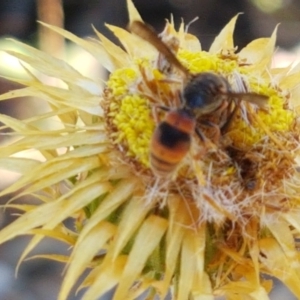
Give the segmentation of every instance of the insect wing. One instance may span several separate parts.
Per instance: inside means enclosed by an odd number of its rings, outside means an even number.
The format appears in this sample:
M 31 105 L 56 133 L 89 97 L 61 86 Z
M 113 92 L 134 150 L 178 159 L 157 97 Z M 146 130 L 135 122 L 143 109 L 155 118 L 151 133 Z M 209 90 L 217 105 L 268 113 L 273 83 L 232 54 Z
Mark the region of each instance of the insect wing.
M 176 57 L 165 43 L 163 43 L 156 33 L 151 27 L 140 21 L 134 21 L 128 26 L 129 30 L 148 42 L 156 48 L 158 52 L 164 55 L 166 59 L 169 63 L 173 65 L 187 77 L 190 75 L 188 69 L 184 67 Z
M 241 100 L 254 104 L 261 108 L 261 109 L 268 110 L 268 103 L 269 97 L 255 93 L 226 93 L 229 98 Z

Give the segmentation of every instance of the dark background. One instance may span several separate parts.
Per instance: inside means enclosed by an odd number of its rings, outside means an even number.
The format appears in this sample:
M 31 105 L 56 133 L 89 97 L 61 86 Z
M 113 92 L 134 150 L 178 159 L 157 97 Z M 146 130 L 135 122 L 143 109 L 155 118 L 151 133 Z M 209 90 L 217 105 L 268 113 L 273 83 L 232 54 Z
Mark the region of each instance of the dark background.
M 166 18 L 170 18 L 172 12 L 176 24 L 180 23 L 181 17 L 187 23 L 198 16 L 199 20 L 190 27 L 191 33 L 196 34 L 200 39 L 204 49 L 207 49 L 216 35 L 227 22 L 235 15 L 240 12 L 245 13 L 240 16 L 236 30 L 236 44 L 242 47 L 255 38 L 266 36 L 270 36 L 276 24 L 281 23 L 278 35 L 278 46 L 289 49 L 299 43 L 300 4 L 299 0 L 214 0 L 134 0 L 135 5 L 145 21 L 155 26 L 158 30 L 162 30 Z M 126 0 L 63 0 L 63 6 L 66 29 L 80 36 L 93 35 L 91 24 L 94 24 L 97 29 L 108 34 L 108 32 L 104 27 L 104 22 L 124 27 L 127 23 Z M 34 42 L 36 35 L 37 4 L 40 0 L 0 0 L 0 35 L 11 35 L 29 42 Z
M 239 12 L 245 12 L 238 19 L 235 35 L 235 44 L 241 48 L 255 38 L 264 37 L 269 37 L 277 24 L 281 23 L 278 33 L 277 45 L 281 48 L 289 50 L 298 45 L 300 38 L 300 0 L 170 0 L 135 0 L 134 3 L 144 20 L 154 26 L 159 32 L 164 28 L 165 19 L 169 19 L 172 12 L 177 27 L 183 18 L 186 24 L 198 15 L 199 19 L 191 25 L 189 31 L 197 36 L 200 40 L 203 48 L 207 50 L 215 37 L 229 20 Z M 14 277 L 14 269 L 22 250 L 29 241 L 29 237 L 21 237 L 5 244 L 0 247 L 0 300 L 56 300 L 61 281 L 64 266 L 60 264 L 41 259 L 23 262 L 17 281 Z M 114 38 L 104 26 L 104 22 L 119 26 L 124 27 L 128 24 L 126 0 L 63 0 L 64 28 L 82 37 L 93 35 L 92 24 L 100 31 L 109 37 Z M 12 36 L 32 45 L 38 45 L 37 25 L 36 21 L 38 17 L 37 6 L 42 0 L 0 0 L 0 37 Z M 68 255 L 69 250 L 62 244 L 46 239 L 33 253 L 54 253 Z M 20 105 L 19 99 L 0 102 L 0 112 L 24 118 L 24 107 L 19 115 Z M 284 299 L 289 300 L 295 299 L 290 293 L 281 288 L 277 288 L 271 296 L 272 300 Z M 0 78 L 0 94 L 20 86 Z M 0 210 L 0 226 L 4 226 L 12 221 L 11 215 Z M 80 300 L 81 294 L 69 298 L 69 300 Z M 8 198 L 0 199 L 0 204 L 6 202 Z

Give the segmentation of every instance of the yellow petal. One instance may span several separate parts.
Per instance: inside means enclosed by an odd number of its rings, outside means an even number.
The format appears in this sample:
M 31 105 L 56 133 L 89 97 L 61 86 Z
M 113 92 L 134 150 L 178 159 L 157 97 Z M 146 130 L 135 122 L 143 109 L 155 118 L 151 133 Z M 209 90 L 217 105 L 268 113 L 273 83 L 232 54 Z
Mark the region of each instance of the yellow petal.
M 61 60 L 35 48 L 22 43 L 15 40 L 12 41 L 25 50 L 29 54 L 25 54 L 9 50 L 5 52 L 19 59 L 28 64 L 32 67 L 47 75 L 52 77 L 59 78 L 66 82 L 73 82 L 73 78 L 80 78 L 88 80 L 91 80 L 81 75 L 79 72 L 69 65 L 64 62 L 66 61 Z
M 297 298 L 300 298 L 300 288 L 299 281 L 300 283 L 299 270 L 299 264 L 298 260 L 288 258 L 284 253 L 281 247 L 276 240 L 270 238 L 266 238 L 259 241 L 259 244 L 261 255 L 260 259 L 267 272 L 273 276 L 277 277 L 279 279 L 294 293 Z
M 152 286 L 154 285 L 155 281 L 151 279 L 147 278 L 142 278 L 138 285 L 131 289 L 128 295 L 128 299 L 140 299 L 143 293 L 145 293 L 145 291 L 149 291 L 149 287 L 151 289 Z M 148 293 L 148 297 L 147 300 L 150 300 L 152 295 L 153 295 L 152 290 Z M 152 297 L 153 300 L 156 299 Z
M 114 295 L 114 300 L 123 300 L 126 296 L 130 287 L 131 287 L 137 277 L 141 272 L 144 267 L 147 260 L 154 250 L 158 245 L 161 239 L 167 228 L 167 220 L 153 215 L 146 219 L 143 223 L 134 241 L 134 244 L 128 256 L 128 260 L 124 269 L 120 282 Z M 141 252 L 141 246 L 144 249 Z
M 236 16 L 232 18 L 228 24 L 223 28 L 219 34 L 215 39 L 212 44 L 209 50 L 210 53 L 217 54 L 221 52 L 223 50 L 230 50 L 234 49 L 233 34 L 235 27 L 236 21 L 239 15 L 238 13 Z
M 243 300 L 244 294 L 253 296 L 251 299 L 262 299 L 268 299 L 268 293 L 271 289 L 270 283 L 273 281 L 266 283 L 265 279 L 261 277 L 259 282 L 257 278 L 257 272 L 249 262 L 246 264 L 236 266 L 233 274 L 237 276 L 235 279 L 240 279 L 246 283 L 241 285 L 236 281 L 238 280 L 233 281 L 221 288 L 222 289 L 227 290 L 228 298 L 233 293 L 239 289 L 239 295 Z M 237 289 L 233 286 L 237 283 Z
M 187 32 L 186 28 L 185 30 L 184 22 L 182 21 L 178 32 L 178 36 L 180 43 L 180 47 L 184 49 L 188 50 L 192 52 L 196 52 L 201 51 L 201 44 L 198 38 L 195 36 Z
M 74 236 L 70 236 L 69 234 L 64 233 L 58 229 L 56 228 L 52 230 L 42 229 L 32 229 L 30 232 L 31 234 L 36 235 L 41 235 L 43 236 L 52 238 L 63 242 L 73 246 L 75 244 L 76 240 Z
M 281 216 L 276 216 L 276 214 L 273 214 L 273 216 L 264 220 L 264 224 L 266 225 L 282 248 L 283 252 L 284 250 L 285 255 L 291 259 L 296 259 L 297 255 L 297 252 L 295 248 L 295 244 L 294 237 L 290 228 L 290 224 L 284 220 Z
M 50 161 L 46 163 L 37 165 L 36 167 L 31 170 L 31 174 L 27 174 L 14 183 L 5 190 L 0 193 L 0 195 L 4 193 L 7 194 L 18 190 L 22 188 L 31 183 L 31 185 L 18 195 L 20 196 L 26 194 L 32 193 L 49 186 L 64 180 L 70 177 L 75 176 L 81 172 L 88 171 L 95 168 L 99 163 L 97 156 L 87 158 L 82 161 L 79 159 L 75 161 L 73 159 L 61 161 Z M 35 174 L 39 174 L 41 176 L 37 178 Z M 62 170 L 62 171 L 57 173 L 57 170 Z M 56 170 L 56 172 L 53 171 Z
M 245 300 L 269 300 L 268 294 L 267 294 L 266 290 L 262 287 L 260 287 L 256 289 L 253 287 L 252 282 L 246 281 L 242 281 L 244 282 L 238 281 L 240 282 L 231 282 L 221 289 L 223 289 L 226 291 L 226 295 L 228 299 Z
M 47 259 L 52 260 L 57 262 L 66 263 L 68 262 L 69 258 L 69 256 L 60 255 L 54 254 L 38 254 L 40 255 L 35 255 L 28 258 L 25 260 L 27 261 L 35 259 Z
M 56 213 L 58 211 L 62 208 L 61 202 L 51 202 L 38 207 L 36 209 L 32 210 L 21 216 L 15 221 L 11 225 L 4 228 L 0 231 L 0 243 L 3 243 L 19 235 L 25 234 L 29 231 L 34 228 L 42 225 L 46 222 L 50 221 Z
M 101 63 L 107 70 L 111 72 L 115 70 L 116 69 L 122 68 L 127 65 L 128 65 L 129 59 L 129 55 L 118 46 L 113 43 L 103 35 L 94 28 L 94 30 L 98 37 L 101 41 L 102 45 L 105 50 L 106 55 L 110 55 L 105 57 L 105 64 Z M 107 64 L 106 60 L 108 60 L 111 64 Z
M 22 204 L 24 203 L 20 204 L 13 204 L 7 203 L 9 204 L 1 205 L 0 207 L 6 209 L 6 208 L 10 208 L 22 211 L 22 212 L 26 212 L 34 210 L 36 207 L 36 205 Z
M 158 53 L 152 45 L 136 35 L 132 34 L 125 30 L 119 27 L 107 24 L 106 26 L 110 29 L 119 40 L 122 44 L 131 58 L 148 57 L 153 57 L 155 53 Z
M 59 106 L 66 105 L 75 109 L 85 111 L 92 115 L 103 116 L 103 110 L 99 104 L 100 88 L 97 94 L 93 94 L 89 91 L 93 89 L 86 89 L 85 86 L 93 84 L 93 85 L 97 86 L 97 84 L 90 80 L 88 83 L 85 79 L 79 78 L 74 78 L 73 82 L 73 86 L 68 89 L 61 88 L 52 86 L 47 86 L 42 83 L 38 81 L 32 81 L 17 79 L 13 80 L 23 85 L 27 85 L 31 87 L 18 90 L 0 96 L 0 100 L 11 98 L 12 96 L 16 97 L 20 96 L 22 97 L 27 96 L 38 97 L 43 99 L 47 101 L 55 107 Z M 77 113 L 72 113 L 72 118 L 64 119 L 62 120 L 68 124 L 75 124 L 77 121 Z
M 29 136 L 18 141 L 11 145 L 11 147 L 1 147 L 1 152 L 0 156 L 3 157 L 19 152 L 32 148 L 42 150 L 54 150 L 65 147 L 78 146 L 82 145 L 83 140 L 85 144 L 98 144 L 102 142 L 106 141 L 106 135 L 102 132 L 90 131 L 78 132 L 71 134 L 58 135 L 54 132 L 49 132 L 42 135 L 41 131 L 35 135 Z
M 169 207 L 170 211 L 169 222 L 166 241 L 166 251 L 165 274 L 163 280 L 155 283 L 155 287 L 157 288 L 162 299 L 164 299 L 168 291 L 174 273 L 177 266 L 177 262 L 179 255 L 182 243 L 183 237 L 185 233 L 185 228 L 188 224 L 188 218 L 186 210 L 186 205 L 181 197 L 172 197 L 170 200 Z
M 191 34 L 187 33 L 185 33 L 183 40 L 181 43 L 183 48 L 192 52 L 197 52 L 202 50 L 200 42 L 197 37 Z
M 294 210 L 296 211 L 291 211 L 287 213 L 282 214 L 283 218 L 292 226 L 299 232 L 300 232 L 300 215 L 298 210 Z
M 1 114 L 0 115 L 0 121 L 8 127 L 12 129 L 17 132 L 35 133 L 36 132 L 36 128 L 30 125 L 26 124 L 20 120 L 14 118 L 7 115 Z M 5 100 L 5 95 L 4 98 Z M 3 96 L 2 94 L 1 96 Z
M 86 300 L 97 299 L 106 292 L 110 290 L 117 285 L 119 281 L 127 261 L 129 257 L 122 255 L 117 258 L 112 264 L 108 265 L 101 265 L 100 267 L 93 269 L 89 275 L 83 283 L 81 287 L 89 286 L 89 288 L 81 300 Z
M 281 81 L 279 81 L 279 84 L 282 89 L 291 90 L 298 85 L 299 85 L 300 71 L 295 73 L 294 72 L 283 77 Z
M 96 198 L 108 192 L 111 187 L 110 183 L 104 182 L 99 183 L 99 177 L 97 173 L 95 173 L 84 181 L 80 182 L 78 185 L 55 201 L 46 203 L 37 207 L 36 209 L 23 215 L 12 224 L 15 225 L 4 228 L 7 229 L 0 232 L 0 239 L 9 239 L 13 237 L 10 228 L 14 227 L 18 229 L 18 235 L 24 234 L 34 228 L 43 225 L 43 229 L 50 230 L 54 229 L 57 225 L 87 205 Z M 19 260 L 18 267 L 27 255 L 40 241 L 44 237 L 37 235 L 32 239 L 23 252 Z M 31 218 L 35 218 L 34 222 L 30 222 Z M 54 212 L 54 207 L 57 210 Z M 47 213 L 47 219 L 45 216 Z
M 142 19 L 139 13 L 131 0 L 127 0 L 127 6 L 129 17 L 129 21 L 130 23 L 134 21 L 134 20 L 138 20 L 142 21 Z
M 67 299 L 69 293 L 71 289 L 78 279 L 80 275 L 84 272 L 86 268 L 93 258 L 103 247 L 108 240 L 115 234 L 116 226 L 110 223 L 106 222 L 101 222 L 90 231 L 85 237 L 81 243 L 77 243 L 71 254 L 69 261 L 69 266 L 65 275 L 58 299 L 60 300 Z
M 269 300 L 269 297 L 267 291 L 262 287 L 259 288 L 249 294 L 253 300 Z
M 39 23 L 48 28 L 70 40 L 87 51 L 97 59 L 104 68 L 111 72 L 117 67 L 113 63 L 110 58 L 110 56 L 108 52 L 103 48 L 99 42 L 96 42 L 88 41 L 78 37 L 75 35 L 61 28 L 41 22 L 39 22 Z M 58 78 L 62 78 L 59 75 Z
M 66 231 L 63 225 L 59 224 L 55 229 L 55 226 L 45 226 L 44 225 L 42 229 L 33 229 L 28 231 L 28 233 L 32 233 L 35 234 L 26 247 L 23 251 L 21 256 L 18 261 L 15 272 L 17 274 L 19 270 L 21 263 L 25 260 L 27 260 L 25 258 L 31 250 L 33 250 L 36 246 L 45 236 L 53 238 L 64 242 L 73 245 L 75 244 L 75 239 L 74 235 L 67 234 L 65 233 Z
M 201 281 L 198 281 L 196 275 L 196 279 L 194 283 L 194 287 L 193 290 L 196 290 L 196 292 L 193 293 L 193 299 L 196 300 L 214 300 L 215 298 L 213 294 L 213 292 L 209 276 L 205 273 L 204 274 L 203 272 Z M 198 289 L 200 284 L 201 286 L 201 292 L 197 291 L 198 290 L 195 288 L 198 287 Z
M 205 294 L 209 286 L 203 287 L 204 271 L 204 260 L 205 238 L 205 226 L 201 226 L 200 228 L 195 229 L 196 233 L 191 230 L 186 230 L 182 244 L 181 257 L 180 274 L 178 286 L 178 299 L 188 299 L 194 285 L 196 295 L 197 294 Z
M 131 199 L 129 203 L 126 208 L 125 208 L 120 221 L 116 235 L 109 251 L 108 258 L 111 254 L 111 259 L 114 261 L 131 237 L 132 238 L 133 234 L 140 225 L 144 220 L 150 209 L 153 207 L 150 205 L 145 206 L 145 202 L 144 204 L 139 197 Z M 131 216 L 135 216 L 134 218 Z
M 36 167 L 41 163 L 37 161 L 32 159 L 24 158 L 12 157 L 8 157 L 6 158 L 0 158 L 0 168 L 3 169 L 9 170 L 21 174 L 27 174 L 29 169 L 30 170 L 31 170 Z
M 258 70 L 263 71 L 266 66 L 270 67 L 274 51 L 275 46 L 278 26 L 276 26 L 270 38 L 260 38 L 255 40 L 251 42 L 244 48 L 238 54 L 240 59 L 245 60 L 247 63 L 255 65 L 251 68 L 254 68 Z
M 260 283 L 259 255 L 258 238 L 259 226 L 258 222 L 259 223 L 258 219 L 253 218 L 247 225 L 247 234 L 244 238 L 244 239 L 248 246 L 250 256 L 251 256 L 253 267 L 253 273 L 252 271 L 253 277 L 252 275 L 251 281 L 253 282 L 253 286 L 258 288 Z M 247 279 L 250 280 L 250 278 Z
M 81 241 L 88 232 L 101 221 L 103 220 L 128 199 L 132 194 L 136 188 L 139 183 L 137 179 L 132 177 L 127 179 L 124 179 L 120 182 L 114 188 L 105 198 L 101 203 L 97 209 L 93 214 L 90 219 L 88 219 L 78 239 L 78 243 L 82 242 Z M 128 177 L 128 174 L 122 174 L 117 171 L 120 176 L 120 178 L 124 178 Z
M 32 128 L 27 126 L 25 131 L 21 130 L 23 125 L 25 124 L 29 125 L 29 124 L 47 120 L 50 118 L 68 114 L 68 118 L 61 118 L 62 122 L 66 121 L 68 125 L 69 123 L 74 124 L 72 116 L 76 113 L 75 112 L 74 108 L 70 107 L 63 107 L 57 108 L 53 106 L 52 107 L 52 111 L 44 113 L 45 114 L 39 114 L 27 119 L 22 120 L 22 123 L 19 124 L 20 131 L 16 130 L 18 132 L 22 132 L 25 134 L 28 130 L 32 130 Z M 10 99 L 16 97 L 28 97 L 26 96 L 33 97 L 38 97 L 40 96 L 40 92 L 36 90 L 29 87 L 27 88 L 20 89 L 5 93 L 1 95 L 0 96 L 0 101 L 3 100 Z M 3 118 L 3 115 L 0 115 L 0 118 Z M 7 121 L 7 116 L 5 116 L 5 117 Z M 2 121 L 2 122 L 6 124 L 7 123 Z M 33 128 L 36 130 L 36 127 Z M 60 128 L 63 126 L 59 126 Z M 14 120 L 16 119 L 11 118 Z

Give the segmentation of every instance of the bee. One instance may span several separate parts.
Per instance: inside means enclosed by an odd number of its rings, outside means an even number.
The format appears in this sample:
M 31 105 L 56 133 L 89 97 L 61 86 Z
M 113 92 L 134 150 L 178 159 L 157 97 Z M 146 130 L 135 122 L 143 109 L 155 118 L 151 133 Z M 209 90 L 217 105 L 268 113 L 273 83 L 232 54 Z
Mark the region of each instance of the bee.
M 160 177 L 166 177 L 174 172 L 178 165 L 189 151 L 191 143 L 191 137 L 196 128 L 196 120 L 190 112 L 184 108 L 179 109 L 172 109 L 167 112 L 163 121 L 159 123 L 155 130 L 150 143 L 150 165 L 154 174 Z
M 240 100 L 248 101 L 266 109 L 266 104 L 268 97 L 254 93 L 239 93 L 233 92 L 228 81 L 224 77 L 212 72 L 191 73 L 177 58 L 167 45 L 161 40 L 153 29 L 149 26 L 140 21 L 133 21 L 129 26 L 130 31 L 152 44 L 171 66 L 177 69 L 182 74 L 183 87 L 180 98 L 181 102 L 180 107 L 173 109 L 166 107 L 159 107 L 166 111 L 165 117 L 157 126 L 153 134 L 150 145 L 150 165 L 154 174 L 160 177 L 167 177 L 174 173 L 180 163 L 190 150 L 192 137 L 195 132 L 203 143 L 207 139 L 203 132 L 198 128 L 197 124 L 215 128 L 217 133 L 215 140 L 217 142 L 222 134 L 226 131 L 238 109 Z

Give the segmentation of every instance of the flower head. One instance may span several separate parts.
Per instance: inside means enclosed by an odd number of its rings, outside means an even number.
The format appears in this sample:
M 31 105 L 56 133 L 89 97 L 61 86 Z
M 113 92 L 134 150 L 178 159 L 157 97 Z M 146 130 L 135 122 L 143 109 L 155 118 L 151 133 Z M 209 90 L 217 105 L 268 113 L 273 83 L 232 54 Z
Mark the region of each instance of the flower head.
M 99 83 L 83 76 L 64 62 L 25 45 L 28 55 L 11 53 L 19 59 L 47 75 L 61 79 L 67 85 L 67 89 L 45 85 L 28 70 L 29 80 L 20 82 L 28 87 L 1 96 L 1 100 L 27 95 L 40 97 L 49 102 L 51 111 L 23 121 L 0 115 L 0 121 L 15 131 L 20 139 L 0 149 L 1 166 L 22 173 L 22 178 L 0 193 L 2 195 L 18 191 L 16 198 L 29 193 L 40 200 L 39 205 L 7 204 L 25 213 L 0 232 L 0 243 L 22 234 L 32 234 L 33 238 L 22 254 L 21 262 L 45 236 L 64 241 L 72 247 L 70 257 L 63 258 L 52 254 L 48 258 L 63 260 L 68 264 L 58 299 L 66 299 L 79 277 L 88 268 L 92 269 L 79 287 L 87 289 L 83 299 L 96 299 L 115 286 L 114 299 L 133 299 L 147 290 L 150 300 L 158 294 L 162 299 L 170 290 L 176 299 L 212 299 L 217 295 L 223 295 L 230 299 L 267 299 L 272 284 L 260 274 L 269 274 L 281 280 L 300 298 L 298 254 L 295 239 L 300 233 L 299 202 L 299 138 L 297 96 L 299 92 L 297 68 L 272 69 L 271 64 L 277 30 L 270 38 L 257 39 L 238 52 L 234 45 L 232 36 L 236 17 L 228 23 L 215 40 L 208 52 L 202 50 L 199 41 L 185 30 L 183 23 L 177 32 L 172 23 L 168 23 L 160 38 L 176 56 L 182 66 L 192 74 L 211 72 L 225 79 L 232 93 L 243 93 L 245 98 L 229 100 L 224 95 L 220 104 L 226 103 L 223 110 L 205 120 L 195 117 L 196 126 L 203 135 L 191 134 L 191 147 L 170 177 L 162 178 L 152 172 L 149 152 L 153 151 L 150 144 L 155 128 L 165 119 L 169 109 L 178 109 L 182 104 L 182 91 L 187 83 L 178 69 L 144 39 L 120 28 L 108 25 L 109 29 L 118 37 L 126 51 L 116 46 L 95 30 L 101 42 L 83 40 L 64 30 L 43 24 L 82 47 L 97 57 L 110 74 L 102 93 Z M 13 155 L 25 149 L 37 149 L 45 160 L 41 162 Z M 55 117 L 59 119 L 62 128 L 41 130 L 35 122 Z M 141 19 L 133 4 L 128 0 L 130 22 Z M 66 228 L 63 222 L 68 217 L 74 218 L 74 229 Z M 266 106 L 254 101 L 256 95 L 266 96 Z M 225 115 L 226 130 L 219 130 Z M 227 116 L 233 119 L 227 124 Z

